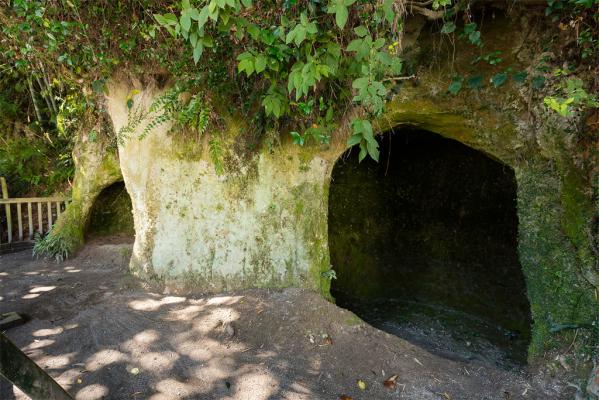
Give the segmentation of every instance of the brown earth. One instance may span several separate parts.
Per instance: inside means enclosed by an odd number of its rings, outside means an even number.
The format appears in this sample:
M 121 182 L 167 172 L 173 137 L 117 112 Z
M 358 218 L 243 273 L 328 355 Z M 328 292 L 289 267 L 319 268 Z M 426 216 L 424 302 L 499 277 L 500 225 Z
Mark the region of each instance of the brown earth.
M 339 399 L 342 394 L 355 399 L 433 399 L 448 400 L 471 399 L 572 399 L 575 393 L 567 384 L 530 371 L 508 371 L 480 360 L 453 360 L 434 354 L 419 346 L 371 327 L 351 313 L 326 301 L 316 294 L 299 289 L 273 290 L 250 290 L 219 295 L 183 297 L 144 289 L 125 269 L 132 245 L 98 241 L 88 246 L 75 258 L 60 264 L 50 261 L 33 259 L 28 251 L 0 256 L 0 312 L 17 311 L 31 318 L 25 325 L 8 330 L 7 335 L 77 399 Z M 5 382 L 0 387 L 0 399 L 7 400 L 28 398 Z M 397 385 L 393 390 L 384 386 L 383 381 L 397 374 Z M 358 385 L 358 379 L 366 383 L 363 391 Z

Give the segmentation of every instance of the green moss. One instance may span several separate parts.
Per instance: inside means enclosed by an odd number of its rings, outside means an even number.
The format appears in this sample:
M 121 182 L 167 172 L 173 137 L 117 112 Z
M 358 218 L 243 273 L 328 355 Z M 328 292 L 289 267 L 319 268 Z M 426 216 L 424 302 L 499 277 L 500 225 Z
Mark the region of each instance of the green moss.
M 551 330 L 563 325 L 571 325 L 591 327 L 599 315 L 599 303 L 594 296 L 592 287 L 580 275 L 580 261 L 574 248 L 563 230 L 562 217 L 563 213 L 562 202 L 564 195 L 567 199 L 571 194 L 564 194 L 564 189 L 569 185 L 564 183 L 555 164 L 547 160 L 529 160 L 522 168 L 518 169 L 518 204 L 520 225 L 519 230 L 519 250 L 520 258 L 527 280 L 528 292 L 534 324 L 531 345 L 529 351 L 531 358 L 539 357 L 546 351 L 564 346 L 571 338 L 572 333 L 567 330 L 552 334 Z M 570 220 L 566 222 L 576 225 L 576 220 Z M 584 229 L 583 225 L 577 229 Z
M 87 230 L 87 234 L 104 236 L 109 235 L 121 234 L 129 236 L 133 236 L 135 232 L 132 211 L 132 207 L 131 200 L 125 188 L 123 183 L 116 183 L 103 190 L 99 195 L 90 212 L 89 222 Z

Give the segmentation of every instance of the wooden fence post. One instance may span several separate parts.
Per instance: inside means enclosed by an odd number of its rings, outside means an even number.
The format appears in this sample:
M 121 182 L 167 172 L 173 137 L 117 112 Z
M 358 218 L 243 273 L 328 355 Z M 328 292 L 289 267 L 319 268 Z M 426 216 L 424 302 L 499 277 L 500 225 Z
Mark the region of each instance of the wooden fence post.
M 5 377 L 33 400 L 74 400 L 50 375 L 49 375 L 15 345 L 0 331 L 0 374 Z
M 6 204 L 5 207 L 6 216 L 7 220 L 7 225 L 8 243 L 10 244 L 12 241 L 12 230 L 11 211 L 10 204 Z M 8 199 L 8 191 L 6 181 L 4 177 L 0 177 L 0 184 L 2 191 L 2 198 L 4 199 Z

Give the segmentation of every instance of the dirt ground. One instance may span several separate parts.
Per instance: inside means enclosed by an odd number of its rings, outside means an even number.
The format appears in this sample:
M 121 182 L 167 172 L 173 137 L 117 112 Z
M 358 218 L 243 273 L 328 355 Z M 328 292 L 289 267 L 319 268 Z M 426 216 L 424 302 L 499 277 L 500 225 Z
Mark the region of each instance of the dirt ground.
M 61 264 L 32 258 L 30 251 L 0 256 L 0 312 L 17 311 L 31 318 L 26 324 L 6 331 L 8 336 L 77 399 L 253 399 L 340 399 L 342 395 L 356 399 L 433 399 L 448 400 L 471 399 L 572 399 L 575 393 L 567 385 L 528 371 L 508 371 L 482 360 L 454 360 L 434 354 L 417 345 L 369 326 L 352 314 L 310 292 L 296 289 L 276 290 L 250 290 L 219 295 L 184 297 L 145 290 L 126 270 L 131 245 L 97 242 L 87 246 L 77 257 Z M 1 400 L 27 399 L 22 393 L 4 382 L 0 387 Z M 391 390 L 382 383 L 392 375 L 397 375 L 397 386 Z M 358 380 L 364 381 L 365 389 L 359 387 Z

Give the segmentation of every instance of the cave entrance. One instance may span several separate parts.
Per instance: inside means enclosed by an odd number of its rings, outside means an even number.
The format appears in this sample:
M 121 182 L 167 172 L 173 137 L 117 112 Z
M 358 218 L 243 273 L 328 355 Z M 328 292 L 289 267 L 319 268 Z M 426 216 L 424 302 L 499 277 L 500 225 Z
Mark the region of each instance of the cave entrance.
M 86 240 L 94 239 L 114 243 L 129 243 L 134 241 L 135 234 L 132 210 L 132 203 L 123 181 L 119 181 L 103 189 L 97 197 L 90 212 L 86 230 Z
M 524 278 L 517 254 L 517 233 L 516 178 L 512 169 L 465 145 L 430 132 L 413 129 L 401 129 L 379 135 L 380 159 L 378 163 L 368 159 L 358 163 L 358 150 L 355 146 L 340 157 L 333 170 L 329 198 L 329 243 L 332 268 L 337 272 L 330 291 L 339 305 L 349 309 L 374 326 L 407 339 L 442 355 L 460 358 L 481 358 L 511 365 L 525 363 L 530 335 L 530 310 Z

